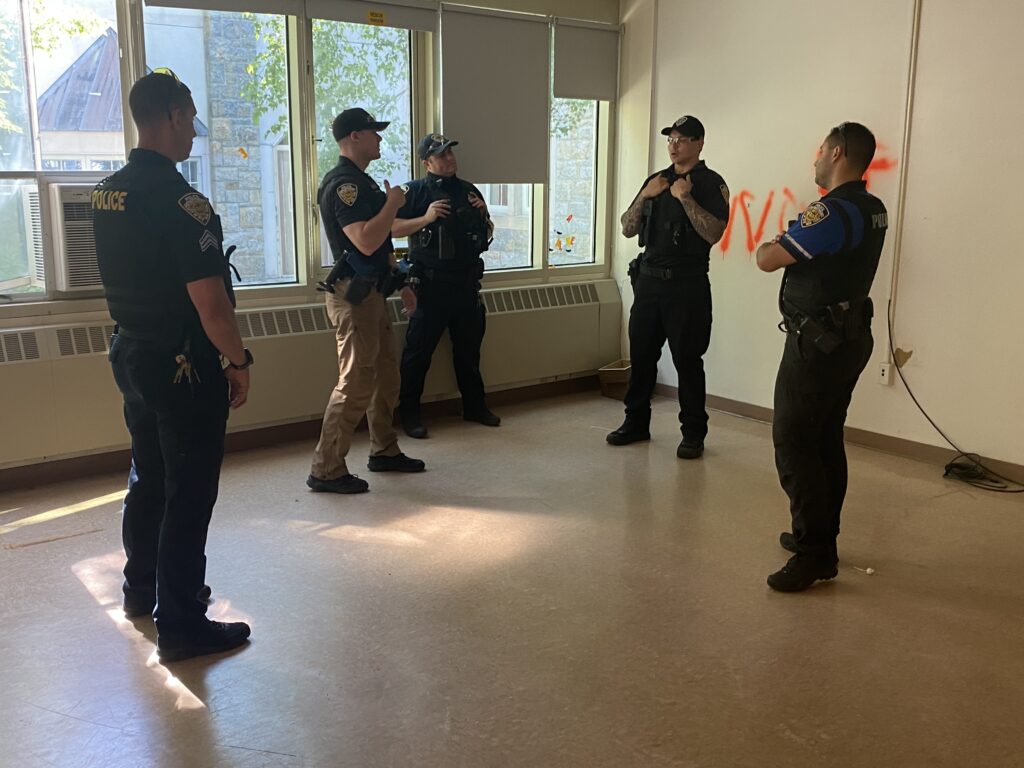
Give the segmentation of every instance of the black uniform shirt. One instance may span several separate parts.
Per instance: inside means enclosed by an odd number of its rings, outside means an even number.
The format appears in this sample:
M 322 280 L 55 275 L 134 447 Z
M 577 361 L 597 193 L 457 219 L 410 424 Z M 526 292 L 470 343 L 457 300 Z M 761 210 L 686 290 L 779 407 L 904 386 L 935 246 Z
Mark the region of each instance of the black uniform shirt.
M 213 350 L 186 289 L 188 283 L 213 276 L 223 277 L 233 303 L 234 299 L 227 262 L 223 252 L 223 234 L 220 220 L 206 197 L 192 188 L 167 157 L 151 150 L 133 149 L 125 166 L 96 186 L 91 199 L 99 269 L 111 316 L 124 335 L 171 348 L 190 338 L 194 351 Z
M 647 264 L 661 268 L 691 269 L 696 273 L 702 274 L 707 272 L 711 245 L 697 233 L 680 203 L 671 193 L 669 189 L 665 189 L 661 194 L 649 201 L 650 207 L 650 223 L 645 225 L 643 219 L 640 225 L 646 229 L 645 251 Z M 691 195 L 698 206 L 722 221 L 727 221 L 729 217 L 728 189 L 723 178 L 705 165 L 704 161 L 700 161 L 692 169 L 682 176 L 688 176 L 692 183 Z M 674 165 L 647 177 L 641 189 L 652 179 L 659 175 L 664 176 L 670 185 L 680 177 L 674 170 Z
M 405 219 L 413 219 L 424 215 L 432 202 L 446 199 L 451 205 L 449 215 L 436 221 L 424 228 L 422 238 L 416 234 L 410 237 L 410 260 L 431 268 L 458 269 L 476 268 L 479 254 L 486 249 L 494 228 L 485 209 L 476 209 L 470 202 L 472 197 L 483 199 L 482 192 L 472 184 L 455 176 L 443 177 L 428 172 L 427 176 L 405 184 L 406 201 L 395 217 Z M 442 258 L 440 251 L 442 239 L 438 233 L 444 226 L 454 241 L 454 253 Z
M 376 182 L 347 157 L 341 156 L 337 165 L 324 176 L 318 192 L 318 199 L 322 218 L 333 255 L 336 261 L 346 253 L 355 255 L 348 262 L 354 272 L 363 275 L 380 275 L 387 272 L 389 257 L 394 250 L 390 234 L 372 254 L 362 254 L 345 234 L 343 228 L 352 223 L 369 221 L 377 215 L 384 206 L 386 195 Z

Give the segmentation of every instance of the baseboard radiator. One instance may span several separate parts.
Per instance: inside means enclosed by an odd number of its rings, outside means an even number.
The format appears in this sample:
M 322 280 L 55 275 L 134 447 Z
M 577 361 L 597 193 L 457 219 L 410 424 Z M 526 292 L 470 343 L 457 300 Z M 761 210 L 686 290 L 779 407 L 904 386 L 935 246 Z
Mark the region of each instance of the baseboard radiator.
M 108 319 L 91 323 L 0 329 L 0 469 L 121 449 L 129 444 L 121 413 L 122 406 L 106 357 L 112 324 Z M 489 391 L 512 388 L 593 374 L 601 366 L 619 357 L 621 302 L 614 280 L 601 280 L 564 284 L 488 289 L 481 293 L 487 309 L 487 333 L 482 352 L 482 371 Z M 239 311 L 241 333 L 257 359 L 250 402 L 232 415 L 229 430 L 238 431 L 320 418 L 338 374 L 333 334 L 322 303 Z M 427 381 L 424 400 L 439 400 L 458 396 L 447 336 L 438 348 Z M 396 298 L 389 301 L 396 343 L 401 350 L 407 326 Z

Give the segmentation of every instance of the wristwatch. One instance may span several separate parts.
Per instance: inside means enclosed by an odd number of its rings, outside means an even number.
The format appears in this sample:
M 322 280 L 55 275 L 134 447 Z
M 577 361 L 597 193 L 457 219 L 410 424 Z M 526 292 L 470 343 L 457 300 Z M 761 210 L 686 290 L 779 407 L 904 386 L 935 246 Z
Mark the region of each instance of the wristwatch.
M 237 370 L 244 370 L 248 368 L 253 364 L 254 360 L 252 353 L 248 348 L 244 348 L 245 360 L 242 364 L 235 364 L 228 359 L 227 360 L 227 367 Z

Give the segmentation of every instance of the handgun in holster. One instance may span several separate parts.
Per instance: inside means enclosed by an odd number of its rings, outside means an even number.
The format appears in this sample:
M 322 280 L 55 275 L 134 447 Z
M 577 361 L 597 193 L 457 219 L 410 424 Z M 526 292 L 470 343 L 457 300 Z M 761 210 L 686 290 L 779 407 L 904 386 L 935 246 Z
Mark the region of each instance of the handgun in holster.
M 635 258 L 629 262 L 627 272 L 631 286 L 635 289 L 636 284 L 639 274 L 639 268 L 645 254 L 641 253 Z
M 830 354 L 840 345 L 843 339 L 840 334 L 826 327 L 824 323 L 815 317 L 807 315 L 802 315 L 796 325 L 795 332 L 811 341 L 823 354 Z
M 322 292 L 335 293 L 334 284 L 342 278 L 346 265 L 345 259 L 342 258 L 335 261 L 331 270 L 323 281 L 318 281 L 317 286 L 317 290 Z

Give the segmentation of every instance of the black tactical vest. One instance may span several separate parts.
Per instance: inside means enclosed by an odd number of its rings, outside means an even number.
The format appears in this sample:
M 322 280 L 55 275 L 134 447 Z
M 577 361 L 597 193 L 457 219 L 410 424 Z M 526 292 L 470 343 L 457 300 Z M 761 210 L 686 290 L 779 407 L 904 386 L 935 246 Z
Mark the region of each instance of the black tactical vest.
M 702 275 L 708 272 L 711 244 L 698 234 L 678 200 L 667 189 L 658 196 L 645 202 L 640 226 L 641 236 L 640 245 L 645 248 L 645 263 L 652 267 L 671 269 L 681 275 Z M 685 175 L 689 175 L 695 190 L 714 189 L 716 195 L 722 180 L 701 162 Z M 659 173 L 672 185 L 680 176 L 670 167 Z
M 878 198 L 867 192 L 865 182 L 859 181 L 844 184 L 832 190 L 822 200 L 839 199 L 852 203 L 861 214 L 863 221 L 863 235 L 860 243 L 855 248 L 850 244 L 853 228 L 847 212 L 839 205 L 832 207 L 843 223 L 846 233 L 846 241 L 840 253 L 796 263 L 787 267 L 783 282 L 782 299 L 784 312 L 788 314 L 801 313 L 813 314 L 822 311 L 826 306 L 867 298 L 878 266 L 888 224 L 886 208 Z
M 483 213 L 469 203 L 469 194 L 474 191 L 472 185 L 455 177 L 438 177 L 431 174 L 423 181 L 431 202 L 442 200 L 450 203 L 450 212 L 447 217 L 438 219 L 410 238 L 410 259 L 429 268 L 436 268 L 457 270 L 478 268 L 480 254 L 488 249 L 490 233 L 488 222 Z

